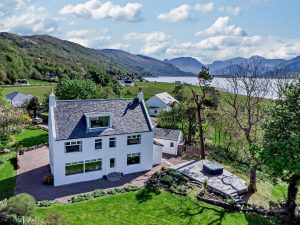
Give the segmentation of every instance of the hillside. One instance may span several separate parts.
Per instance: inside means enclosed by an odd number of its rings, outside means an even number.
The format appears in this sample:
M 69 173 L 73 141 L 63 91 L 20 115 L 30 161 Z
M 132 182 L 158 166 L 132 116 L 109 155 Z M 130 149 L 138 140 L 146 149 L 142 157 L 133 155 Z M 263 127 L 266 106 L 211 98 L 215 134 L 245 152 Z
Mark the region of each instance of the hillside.
M 111 75 L 125 75 L 127 74 L 137 76 L 185 76 L 190 75 L 167 63 L 148 57 L 139 55 L 135 55 L 119 50 L 98 50 L 87 48 L 77 44 L 46 35 L 20 36 L 8 33 L 0 33 L 0 83 L 14 83 L 17 78 L 25 78 L 42 79 L 46 78 L 49 73 L 53 73 L 59 75 L 66 75 L 70 77 L 86 76 L 92 68 L 96 67 L 98 70 L 102 70 Z
M 164 61 L 178 68 L 183 71 L 188 72 L 195 74 L 197 74 L 200 72 L 203 65 L 199 61 L 194 58 L 190 57 L 178 57 L 180 58 L 169 59 L 171 60 L 165 59 Z
M 284 71 L 290 73 L 288 74 L 295 73 L 300 73 L 300 56 L 294 58 L 290 60 L 278 59 L 267 59 L 263 57 L 259 56 L 251 56 L 250 58 L 246 58 L 238 57 L 222 61 L 216 61 L 210 64 L 204 65 L 210 69 L 210 73 L 217 76 L 231 71 L 235 71 L 238 65 L 244 64 L 245 65 L 250 64 L 254 62 L 259 62 L 262 66 L 266 72 L 271 70 L 271 71 L 275 69 Z M 188 57 L 179 57 L 181 58 L 176 58 L 164 61 L 171 64 L 184 71 L 192 72 L 193 74 L 197 74 L 201 69 L 202 64 L 194 58 Z

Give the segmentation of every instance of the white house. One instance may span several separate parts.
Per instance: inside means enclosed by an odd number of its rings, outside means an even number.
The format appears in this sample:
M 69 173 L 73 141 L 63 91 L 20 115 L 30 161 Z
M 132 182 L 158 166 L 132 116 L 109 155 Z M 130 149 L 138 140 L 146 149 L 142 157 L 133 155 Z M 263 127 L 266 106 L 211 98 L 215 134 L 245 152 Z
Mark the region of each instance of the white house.
M 153 127 L 146 108 L 143 98 L 143 94 L 139 93 L 137 99 L 108 99 L 86 100 L 56 100 L 54 93 L 49 96 L 49 143 L 50 165 L 51 171 L 54 177 L 54 185 L 56 186 L 102 178 L 104 176 L 114 172 L 126 174 L 150 170 L 154 164 L 159 163 L 159 151 L 154 151 L 153 136 Z
M 13 92 L 11 93 L 7 95 L 6 94 L 6 98 L 10 103 L 10 104 L 14 106 L 14 107 L 21 108 L 25 102 L 26 101 L 32 99 L 33 96 L 32 95 L 28 95 L 18 92 Z
M 163 145 L 162 150 L 163 153 L 174 155 L 178 155 L 179 153 L 179 147 L 183 145 L 184 143 L 184 139 L 182 131 L 178 130 L 169 129 L 161 128 L 154 128 L 154 140 Z
M 155 95 L 146 101 L 146 105 L 149 107 L 151 116 L 157 116 L 158 112 L 162 110 L 170 110 L 171 105 L 178 102 L 176 99 L 166 92 L 164 92 Z

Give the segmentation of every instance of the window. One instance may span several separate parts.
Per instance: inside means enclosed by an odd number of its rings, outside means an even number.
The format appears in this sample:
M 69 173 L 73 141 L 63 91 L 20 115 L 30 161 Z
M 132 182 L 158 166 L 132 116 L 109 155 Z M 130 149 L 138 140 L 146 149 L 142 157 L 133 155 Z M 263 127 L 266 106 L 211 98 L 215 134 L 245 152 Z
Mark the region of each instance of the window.
M 79 162 L 69 163 L 65 164 L 65 174 L 66 176 L 76 174 L 83 173 L 84 171 L 83 161 L 81 161 Z
M 90 128 L 94 128 L 109 127 L 110 125 L 110 116 L 99 116 L 97 117 L 91 117 L 89 118 L 90 122 Z
M 73 141 L 71 142 L 65 142 L 65 152 L 68 153 L 77 152 L 81 152 L 82 150 L 82 142 L 80 141 Z
M 102 139 L 96 139 L 95 142 L 95 149 L 97 150 L 98 149 L 102 149 Z
M 134 153 L 130 154 L 127 154 L 127 165 L 131 165 L 140 164 L 140 153 Z
M 170 147 L 174 147 L 174 142 L 170 142 Z
M 109 146 L 110 148 L 115 147 L 116 147 L 116 138 L 109 138 Z
M 110 168 L 114 168 L 115 166 L 115 158 L 110 158 Z
M 85 161 L 85 172 L 89 172 L 102 170 L 102 160 L 100 159 L 92 159 L 94 160 L 89 160 Z
M 131 145 L 140 144 L 141 142 L 141 135 L 131 135 L 133 136 L 128 136 L 127 139 L 127 145 Z

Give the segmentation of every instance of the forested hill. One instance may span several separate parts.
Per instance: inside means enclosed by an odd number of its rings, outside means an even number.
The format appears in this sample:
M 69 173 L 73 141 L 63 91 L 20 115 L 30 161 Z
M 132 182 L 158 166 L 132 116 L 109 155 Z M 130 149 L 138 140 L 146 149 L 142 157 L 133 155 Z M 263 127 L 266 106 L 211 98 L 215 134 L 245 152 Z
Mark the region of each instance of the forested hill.
M 119 50 L 112 50 L 108 49 L 102 50 L 98 50 L 87 48 L 77 44 L 46 35 L 24 36 L 20 36 L 8 33 L 0 33 L 0 83 L 12 83 L 19 78 L 26 78 L 41 79 L 46 78 L 48 74 L 65 75 L 72 77 L 81 76 L 85 76 L 93 70 L 101 70 L 110 75 L 118 74 L 124 75 L 129 74 L 137 76 L 172 76 L 170 75 L 185 76 L 190 75 L 169 64 L 153 58 L 139 55 L 135 55 Z

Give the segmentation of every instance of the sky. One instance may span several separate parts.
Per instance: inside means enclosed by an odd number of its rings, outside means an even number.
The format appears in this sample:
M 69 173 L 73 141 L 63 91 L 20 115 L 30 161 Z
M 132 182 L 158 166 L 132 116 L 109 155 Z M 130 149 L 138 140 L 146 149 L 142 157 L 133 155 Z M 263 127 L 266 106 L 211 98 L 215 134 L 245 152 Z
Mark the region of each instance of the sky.
M 290 59 L 300 55 L 300 21 L 299 14 L 300 0 L 153 0 L 113 0 L 109 1 L 103 0 L 0 0 L 0 31 L 15 33 L 21 35 L 48 34 L 66 40 L 72 41 L 87 47 L 98 49 L 108 48 L 121 49 L 131 53 L 145 55 L 161 59 L 188 56 L 193 57 L 204 63 L 210 63 L 214 61 L 228 59 L 236 57 L 249 57 L 253 55 L 258 55 L 268 58 L 277 58 Z

